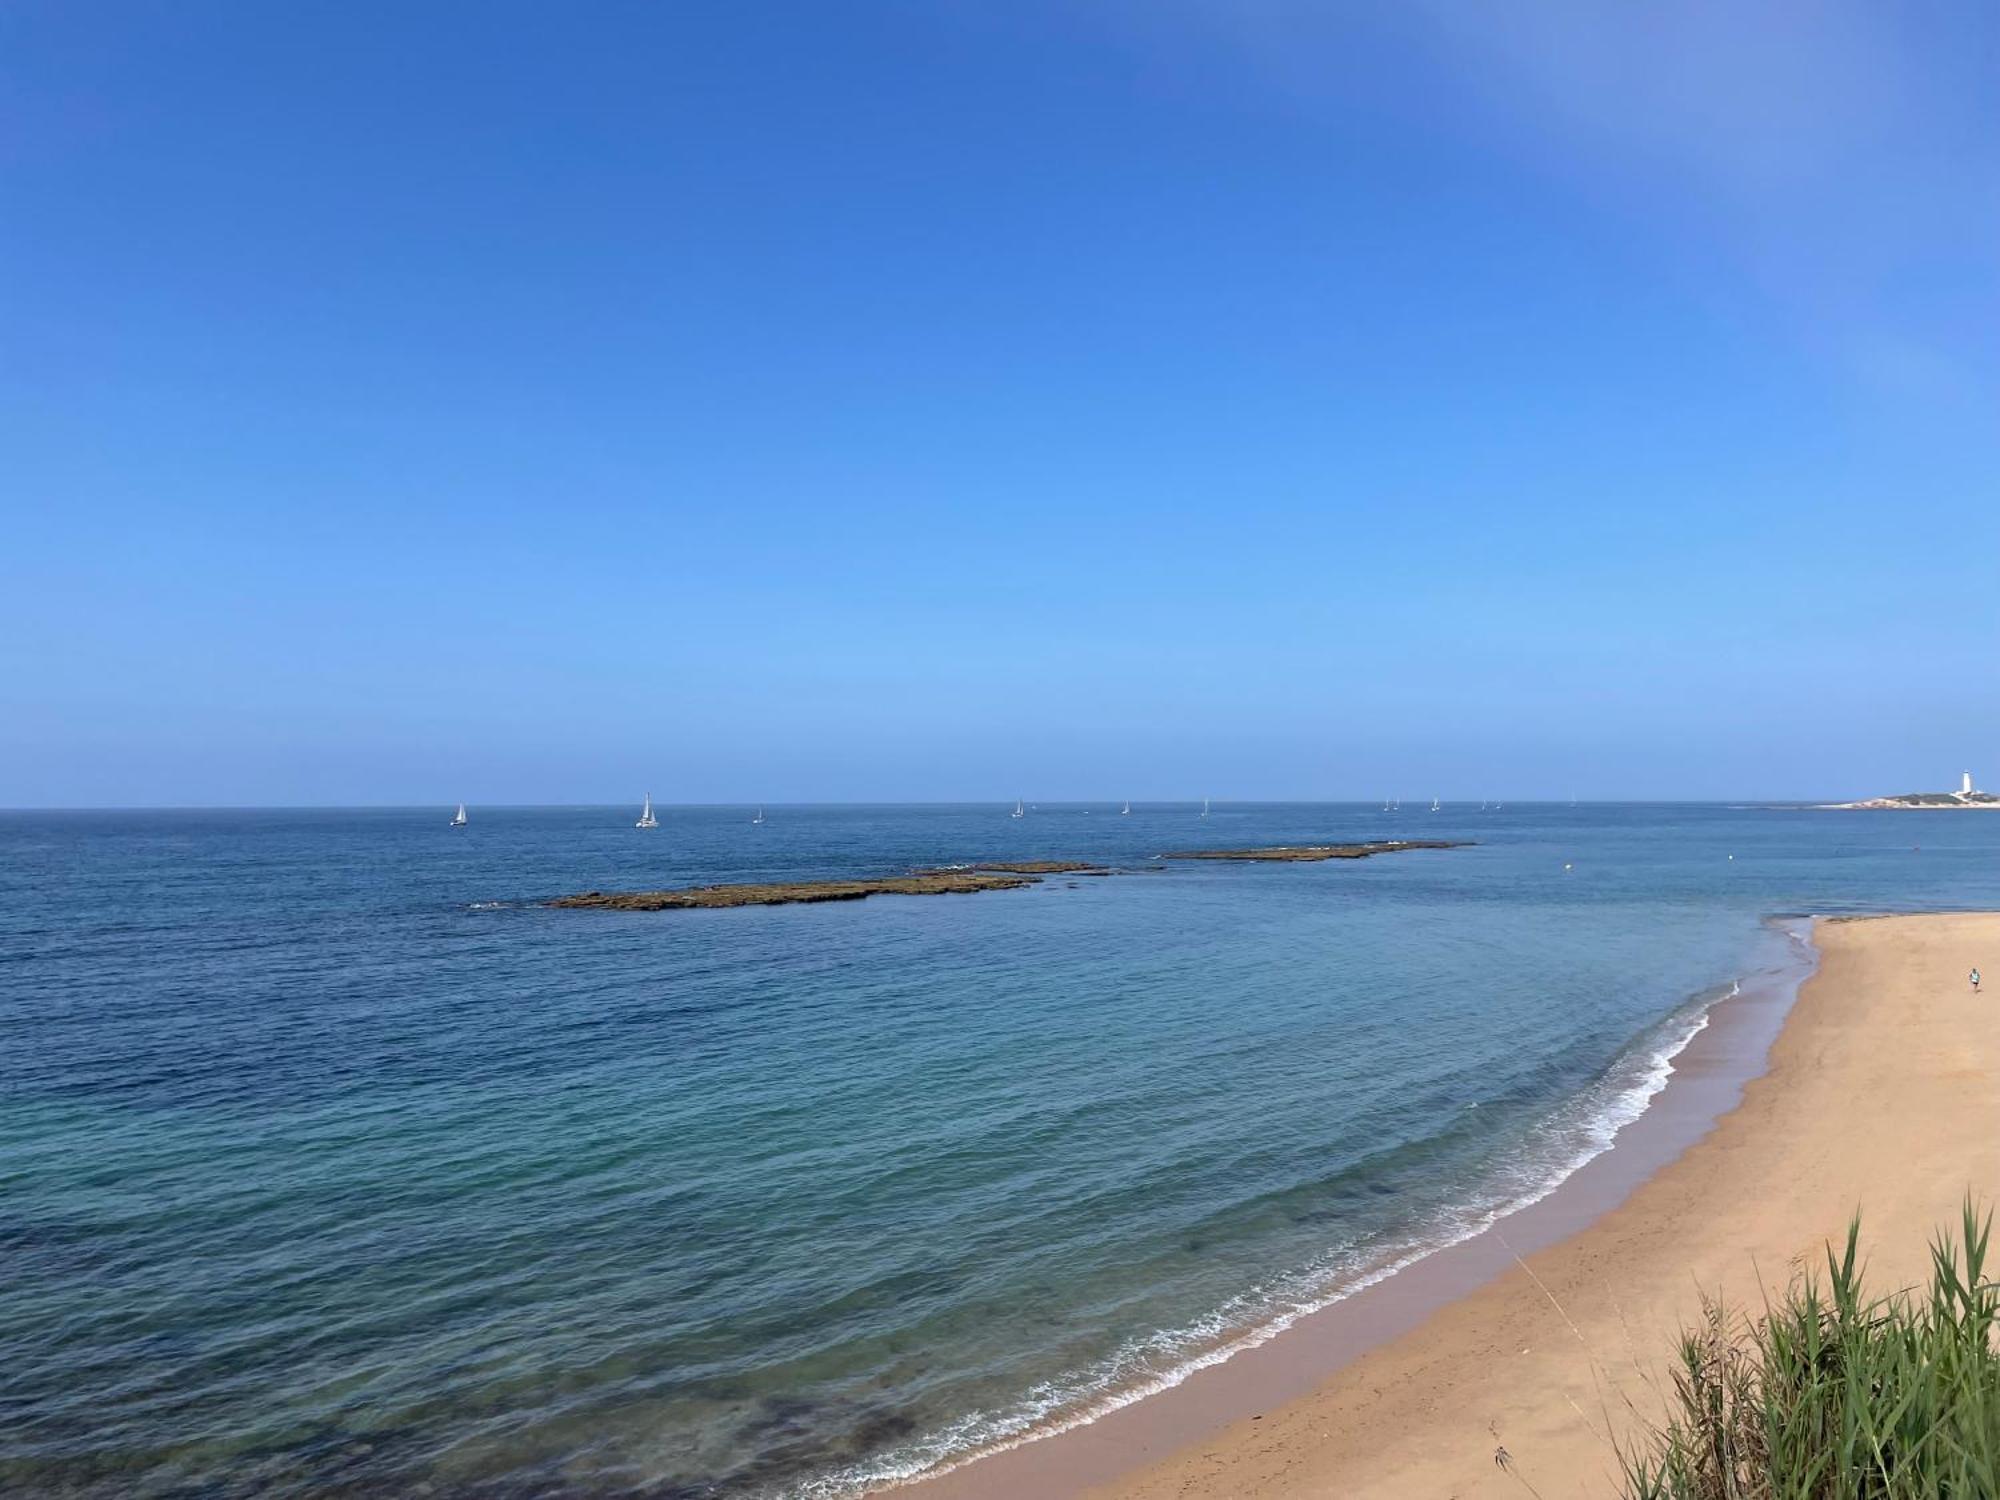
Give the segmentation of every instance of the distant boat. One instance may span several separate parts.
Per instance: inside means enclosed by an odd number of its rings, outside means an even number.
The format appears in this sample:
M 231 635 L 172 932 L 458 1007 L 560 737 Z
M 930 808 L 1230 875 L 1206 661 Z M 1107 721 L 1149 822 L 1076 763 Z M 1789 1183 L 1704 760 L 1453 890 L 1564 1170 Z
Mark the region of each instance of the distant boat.
M 1023 802 L 1017 798 L 1017 803 L 1011 814 L 1012 818 L 1023 818 L 1025 815 L 1025 808 Z
M 466 807 L 462 802 L 457 808 L 455 814 L 447 826 L 456 827 L 462 827 L 467 825 L 468 821 Z
M 1438 799 L 1434 796 L 1430 811 L 1434 813 L 1440 810 L 1440 804 Z
M 1202 809 L 1199 816 L 1204 819 L 1210 817 L 1210 805 L 1209 800 L 1206 796 L 1203 801 Z
M 658 827 L 658 823 L 653 811 L 650 798 L 650 792 L 645 797 L 641 815 L 634 826 L 640 829 L 650 829 Z
M 1121 816 L 1128 816 L 1131 812 L 1130 801 L 1126 801 L 1121 808 Z
M 755 817 L 751 821 L 753 825 L 760 825 L 766 821 L 764 811 L 764 809 L 760 806 Z

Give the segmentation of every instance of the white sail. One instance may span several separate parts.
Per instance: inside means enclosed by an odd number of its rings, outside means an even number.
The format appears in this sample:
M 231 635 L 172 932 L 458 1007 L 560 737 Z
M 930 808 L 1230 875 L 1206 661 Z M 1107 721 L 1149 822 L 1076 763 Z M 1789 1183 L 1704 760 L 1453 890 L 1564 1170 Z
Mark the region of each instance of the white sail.
M 466 807 L 461 802 L 457 807 L 455 814 L 451 821 L 451 826 L 465 826 L 468 821 Z
M 1017 803 L 1010 816 L 1016 818 L 1021 818 L 1025 816 L 1025 808 L 1022 800 L 1017 799 Z
M 765 820 L 764 809 L 760 806 L 755 817 L 751 820 L 753 824 L 762 824 Z
M 1131 811 L 1129 800 L 1121 807 L 1121 815 L 1130 815 Z
M 1210 814 L 1210 803 L 1209 798 L 1205 797 L 1203 801 L 1202 810 L 1199 817 L 1206 819 Z
M 641 816 L 635 825 L 637 828 L 648 829 L 657 827 L 657 821 L 651 805 L 650 792 L 645 797 Z

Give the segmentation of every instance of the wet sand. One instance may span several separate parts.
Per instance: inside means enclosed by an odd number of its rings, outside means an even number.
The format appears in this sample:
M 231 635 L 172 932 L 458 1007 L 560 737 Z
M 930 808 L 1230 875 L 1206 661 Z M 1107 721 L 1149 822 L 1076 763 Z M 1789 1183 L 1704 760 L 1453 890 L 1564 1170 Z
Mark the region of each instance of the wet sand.
M 924 1500 L 1085 1494 L 1122 1500 L 1254 1496 L 1513 1497 L 1532 1491 L 1546 1499 L 1617 1494 L 1616 1444 L 1659 1407 L 1676 1331 L 1695 1316 L 1703 1289 L 1750 1301 L 1820 1255 L 1860 1207 L 1875 1290 L 1922 1279 L 1930 1234 L 1953 1223 L 1967 1190 L 1989 1203 L 2000 1190 L 2000 993 L 1970 994 L 1967 970 L 2000 974 L 2000 915 L 1947 914 L 1817 923 L 1820 968 L 1791 1001 L 1783 987 L 1724 1002 L 1676 1061 L 1673 1082 L 1613 1146 L 1543 1201 L 1301 1322 L 1275 1339 L 1088 1425 L 984 1459 L 912 1487 Z

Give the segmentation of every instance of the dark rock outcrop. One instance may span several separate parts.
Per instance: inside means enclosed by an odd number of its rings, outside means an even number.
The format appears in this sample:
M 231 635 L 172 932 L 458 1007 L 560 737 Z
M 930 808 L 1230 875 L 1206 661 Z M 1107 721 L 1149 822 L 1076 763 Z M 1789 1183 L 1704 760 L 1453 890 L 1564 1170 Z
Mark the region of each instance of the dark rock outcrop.
M 557 898 L 546 904 L 555 908 L 645 911 L 811 903 L 860 899 L 879 894 L 914 895 L 962 894 L 1018 888 L 1040 883 L 1035 876 L 969 869 L 961 871 L 923 871 L 904 876 L 870 879 L 718 885 L 640 892 L 590 892 Z
M 1348 844 L 1289 846 L 1226 850 L 1177 851 L 1161 855 L 1162 859 L 1282 862 L 1314 862 L 1336 859 L 1358 859 L 1386 853 L 1420 849 L 1443 849 L 1468 846 L 1469 841 L 1421 840 L 1391 840 Z

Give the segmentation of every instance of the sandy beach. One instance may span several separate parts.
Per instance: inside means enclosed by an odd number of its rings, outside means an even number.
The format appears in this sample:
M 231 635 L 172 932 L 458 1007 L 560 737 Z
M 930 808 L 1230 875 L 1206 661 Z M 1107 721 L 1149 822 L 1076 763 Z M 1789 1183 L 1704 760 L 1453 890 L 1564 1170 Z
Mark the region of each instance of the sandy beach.
M 1822 1249 L 1860 1208 L 1872 1287 L 1879 1292 L 1921 1279 L 1933 1231 L 1953 1224 L 1966 1191 L 1989 1203 L 2000 1189 L 2000 993 L 1973 996 L 1966 975 L 1975 966 L 2000 975 L 2000 915 L 1941 914 L 1819 922 L 1813 929 L 1821 963 L 1789 1009 L 1739 1007 L 1681 1058 L 1677 1083 L 1602 1162 L 1624 1154 L 1618 1171 L 1586 1169 L 1561 1203 L 1502 1222 L 1495 1233 L 1417 1266 L 1262 1347 L 1090 1426 L 1009 1451 L 914 1487 L 942 1497 L 1084 1494 L 1128 1500 L 1236 1496 L 1579 1497 L 1617 1494 L 1616 1443 L 1657 1410 L 1676 1331 L 1696 1315 L 1703 1290 L 1752 1303 L 1803 1265 L 1823 1265 Z M 1702 1116 L 1704 1075 L 1729 1098 Z

